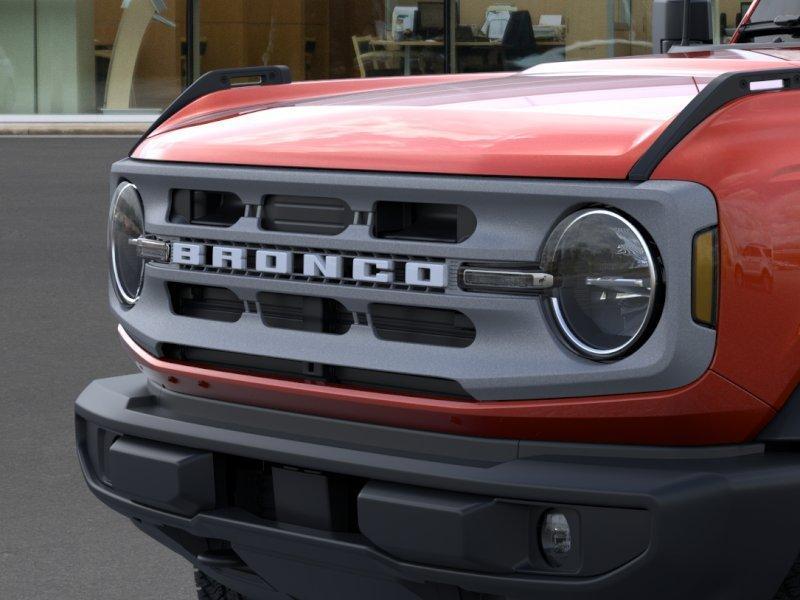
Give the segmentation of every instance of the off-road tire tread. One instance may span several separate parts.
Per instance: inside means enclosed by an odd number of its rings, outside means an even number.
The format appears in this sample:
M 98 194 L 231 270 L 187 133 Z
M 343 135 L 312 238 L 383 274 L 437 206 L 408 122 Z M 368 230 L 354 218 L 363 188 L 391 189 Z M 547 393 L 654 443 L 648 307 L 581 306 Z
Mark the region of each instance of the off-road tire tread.
M 800 556 L 795 561 L 786 577 L 774 598 L 774 600 L 800 600 Z
M 194 574 L 197 592 L 198 600 L 246 600 L 246 598 L 237 592 L 229 589 L 195 568 Z

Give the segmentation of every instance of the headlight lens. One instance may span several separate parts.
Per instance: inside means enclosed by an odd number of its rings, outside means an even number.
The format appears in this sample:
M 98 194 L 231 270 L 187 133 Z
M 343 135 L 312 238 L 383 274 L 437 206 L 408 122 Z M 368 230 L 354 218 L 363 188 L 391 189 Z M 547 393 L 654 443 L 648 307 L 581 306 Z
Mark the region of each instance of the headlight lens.
M 129 242 L 138 238 L 144 234 L 144 214 L 141 199 L 135 186 L 127 181 L 117 187 L 111 205 L 109 225 L 109 246 L 112 278 L 118 295 L 121 301 L 129 305 L 134 304 L 138 298 L 141 290 L 144 272 L 144 262 L 136 247 Z
M 595 359 L 607 359 L 621 356 L 632 348 L 648 330 L 654 311 L 659 285 L 655 261 L 648 244 L 642 234 L 629 220 L 614 212 L 602 209 L 585 209 L 572 214 L 559 224 L 548 239 L 543 254 L 543 267 L 555 276 L 556 282 L 551 299 L 553 313 L 560 329 L 570 344 L 581 353 Z

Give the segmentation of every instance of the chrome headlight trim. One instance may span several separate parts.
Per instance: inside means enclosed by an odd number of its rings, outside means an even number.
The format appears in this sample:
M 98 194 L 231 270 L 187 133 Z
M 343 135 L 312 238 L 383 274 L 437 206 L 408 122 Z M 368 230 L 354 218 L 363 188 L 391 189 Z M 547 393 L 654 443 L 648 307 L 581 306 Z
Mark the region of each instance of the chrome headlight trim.
M 551 274 L 555 272 L 555 254 L 567 232 L 575 225 L 587 217 L 601 215 L 615 219 L 632 232 L 637 242 L 641 245 L 647 261 L 649 278 L 652 283 L 648 304 L 642 322 L 626 343 L 610 348 L 598 348 L 585 343 L 572 329 L 565 316 L 563 307 L 558 296 L 559 282 L 556 282 L 549 302 L 553 316 L 560 332 L 572 348 L 580 354 L 595 360 L 608 360 L 622 357 L 638 344 L 651 326 L 662 284 L 655 256 L 650 243 L 641 232 L 640 228 L 628 219 L 615 211 L 600 208 L 581 209 L 569 215 L 558 224 L 546 241 L 542 257 L 542 264 Z
M 138 284 L 133 295 L 126 290 L 119 272 L 117 251 L 114 242 L 114 221 L 120 199 L 125 191 L 132 189 L 136 196 L 142 217 L 141 229 L 144 233 L 144 207 L 137 187 L 129 182 L 123 182 L 116 189 L 112 198 L 109 214 L 107 237 L 109 251 L 110 269 L 111 276 L 117 296 L 122 303 L 132 307 L 140 297 L 144 279 L 144 258 L 141 263 Z

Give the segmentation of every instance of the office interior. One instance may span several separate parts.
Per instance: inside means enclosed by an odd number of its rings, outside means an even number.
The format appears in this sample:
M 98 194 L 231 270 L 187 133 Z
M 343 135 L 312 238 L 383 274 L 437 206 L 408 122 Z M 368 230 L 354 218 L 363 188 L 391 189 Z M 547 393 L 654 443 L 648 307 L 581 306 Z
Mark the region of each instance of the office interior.
M 518 71 L 546 62 L 652 54 L 651 32 L 652 0 L 355 0 L 0 0 L 0 114 L 113 114 L 158 112 L 204 71 L 221 68 L 270 64 L 288 64 L 295 80 L 421 75 L 451 72 Z M 720 36 L 728 35 L 749 2 L 718 0 Z

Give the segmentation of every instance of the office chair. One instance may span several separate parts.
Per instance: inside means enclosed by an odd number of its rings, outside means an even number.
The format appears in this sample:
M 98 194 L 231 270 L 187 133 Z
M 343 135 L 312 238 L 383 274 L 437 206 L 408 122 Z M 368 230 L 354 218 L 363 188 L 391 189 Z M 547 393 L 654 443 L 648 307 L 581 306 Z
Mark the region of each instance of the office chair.
M 504 70 L 514 70 L 518 68 L 516 61 L 537 53 L 537 46 L 531 17 L 529 11 L 516 11 L 511 14 L 502 39 Z
M 369 36 L 352 36 L 352 40 L 354 48 L 357 67 L 362 78 L 370 77 L 395 76 L 403 74 L 403 57 L 400 52 L 393 50 L 375 50 L 372 44 L 372 38 Z

